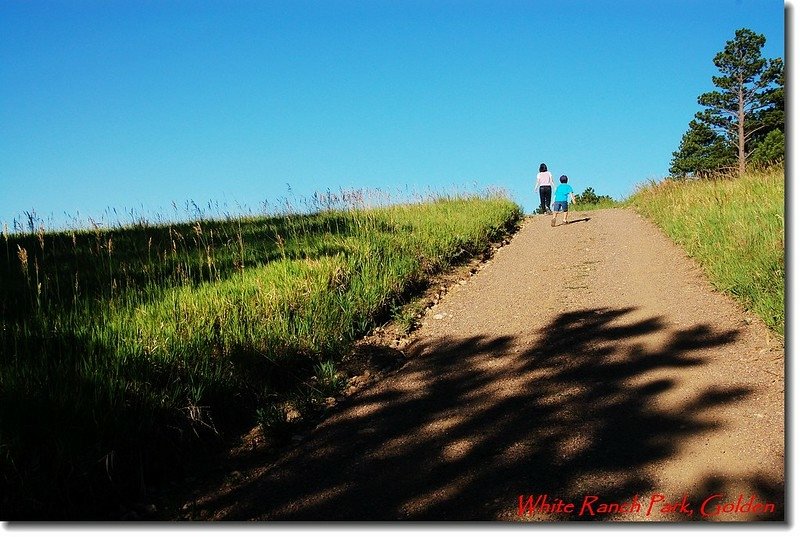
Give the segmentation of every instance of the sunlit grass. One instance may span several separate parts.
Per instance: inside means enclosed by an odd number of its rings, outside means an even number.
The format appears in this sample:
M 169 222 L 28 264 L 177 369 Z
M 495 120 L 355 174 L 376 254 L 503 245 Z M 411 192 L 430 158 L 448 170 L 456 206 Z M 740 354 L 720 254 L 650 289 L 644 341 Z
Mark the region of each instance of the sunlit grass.
M 618 201 L 614 200 L 603 200 L 596 203 L 580 203 L 570 204 L 569 209 L 571 211 L 583 211 L 605 209 L 621 207 L 622 203 Z

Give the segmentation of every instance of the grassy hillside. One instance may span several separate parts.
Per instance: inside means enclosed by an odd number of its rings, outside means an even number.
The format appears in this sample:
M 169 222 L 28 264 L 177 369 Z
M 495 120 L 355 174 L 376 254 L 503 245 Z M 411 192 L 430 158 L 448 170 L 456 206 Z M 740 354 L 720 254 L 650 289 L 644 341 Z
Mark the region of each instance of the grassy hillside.
M 238 219 L 122 229 L 3 236 L 0 266 L 0 470 L 3 481 L 0 518 L 102 516 L 121 501 L 143 492 L 156 477 L 186 465 L 186 454 L 209 445 L 228 432 L 257 423 L 276 424 L 287 400 L 298 406 L 329 396 L 338 388 L 337 361 L 354 341 L 431 275 L 463 257 L 483 251 L 491 241 L 508 232 L 521 217 L 520 207 L 502 196 L 445 199 L 367 210 L 329 210 L 310 215 Z
M 704 267 L 715 286 L 732 295 L 778 333 L 783 334 L 785 321 L 784 170 L 780 168 L 762 172 L 755 172 L 737 179 L 723 178 L 704 180 L 674 180 L 640 187 L 629 201 L 641 213 L 652 220 Z

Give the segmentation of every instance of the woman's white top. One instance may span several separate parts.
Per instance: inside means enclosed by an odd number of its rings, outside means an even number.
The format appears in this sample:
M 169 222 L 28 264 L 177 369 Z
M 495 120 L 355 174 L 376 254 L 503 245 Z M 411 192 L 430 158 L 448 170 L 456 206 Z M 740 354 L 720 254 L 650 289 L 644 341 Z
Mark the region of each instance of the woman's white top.
M 552 174 L 548 171 L 543 172 L 539 172 L 537 175 L 537 184 L 540 186 L 553 186 L 554 184 Z

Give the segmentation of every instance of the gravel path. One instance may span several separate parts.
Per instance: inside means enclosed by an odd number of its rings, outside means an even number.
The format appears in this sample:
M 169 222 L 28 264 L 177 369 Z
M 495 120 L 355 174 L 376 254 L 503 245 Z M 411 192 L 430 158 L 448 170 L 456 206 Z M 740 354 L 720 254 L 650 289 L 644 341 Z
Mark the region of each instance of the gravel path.
M 572 223 L 551 228 L 548 216 L 530 217 L 515 238 L 462 285 L 456 285 L 427 315 L 405 353 L 409 360 L 390 376 L 350 397 L 308 436 L 272 465 L 249 464 L 233 484 L 197 495 L 192 516 L 217 519 L 320 520 L 638 520 L 655 521 L 784 519 L 784 349 L 781 341 L 730 299 L 712 290 L 696 265 L 649 223 L 629 210 L 615 209 L 572 214 Z

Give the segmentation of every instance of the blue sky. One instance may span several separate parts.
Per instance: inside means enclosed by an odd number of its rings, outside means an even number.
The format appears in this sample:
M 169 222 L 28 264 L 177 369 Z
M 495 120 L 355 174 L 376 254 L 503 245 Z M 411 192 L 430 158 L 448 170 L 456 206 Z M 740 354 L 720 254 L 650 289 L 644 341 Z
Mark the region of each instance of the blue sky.
M 619 198 L 630 194 L 637 183 L 666 175 L 671 155 L 696 110 L 698 94 L 712 89 L 713 57 L 742 26 L 767 36 L 764 57 L 784 57 L 784 3 L 776 0 L 575 0 L 211 1 L 4 1 L 0 7 L 0 222 L 8 222 L 29 209 L 61 226 L 69 215 L 102 220 L 109 207 L 146 216 L 193 199 L 201 207 L 212 201 L 232 208 L 301 197 L 326 189 L 375 188 L 398 193 L 502 186 L 529 211 L 538 203 L 531 187 L 541 161 L 556 175 L 567 174 L 577 192 L 587 188 Z

